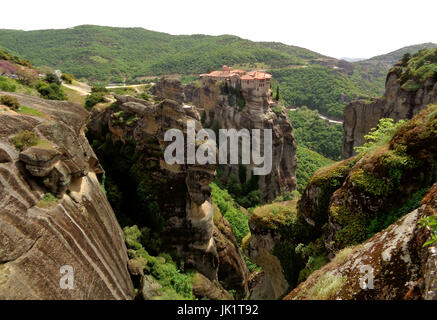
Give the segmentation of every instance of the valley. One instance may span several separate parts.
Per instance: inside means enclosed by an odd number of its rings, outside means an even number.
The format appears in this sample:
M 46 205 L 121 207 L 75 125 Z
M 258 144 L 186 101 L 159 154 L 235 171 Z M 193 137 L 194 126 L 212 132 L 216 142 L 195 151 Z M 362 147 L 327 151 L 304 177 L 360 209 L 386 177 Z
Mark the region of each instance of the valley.
M 369 59 L 352 62 L 331 58 L 306 49 L 275 42 L 255 42 L 229 35 L 217 36 L 195 35 L 178 36 L 136 28 L 120 28 L 83 25 L 75 28 L 31 31 L 0 30 L 0 299 L 169 300 L 436 300 L 437 292 L 435 267 L 437 200 L 437 44 L 429 43 L 412 46 Z M 204 147 L 230 129 L 238 133 L 235 148 L 226 149 L 226 161 L 235 155 L 239 162 L 200 161 L 199 150 L 214 151 L 213 158 L 219 158 L 218 144 L 209 149 Z M 194 161 L 169 162 L 164 155 L 173 142 L 166 134 L 175 129 L 187 143 L 182 146 L 183 157 L 197 150 Z M 271 170 L 266 174 L 255 174 L 264 165 L 253 155 L 244 163 L 244 139 L 259 142 L 265 160 L 270 158 Z M 59 288 L 58 266 L 70 266 L 75 275 L 75 290 Z M 365 268 L 375 275 L 374 290 L 369 290 L 358 281 Z M 189 131 L 209 133 L 207 138 L 188 140 Z M 271 132 L 271 140 L 255 137 L 256 130 Z

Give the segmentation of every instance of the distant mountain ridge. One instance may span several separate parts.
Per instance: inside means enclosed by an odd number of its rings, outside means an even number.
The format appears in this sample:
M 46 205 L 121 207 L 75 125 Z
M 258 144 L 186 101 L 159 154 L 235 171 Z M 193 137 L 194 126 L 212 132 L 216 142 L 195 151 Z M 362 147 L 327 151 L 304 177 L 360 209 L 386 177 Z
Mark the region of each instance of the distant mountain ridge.
M 172 74 L 184 75 L 188 82 L 195 80 L 198 74 L 220 68 L 224 64 L 241 69 L 249 70 L 260 69 L 269 71 L 274 77 L 274 91 L 279 84 L 281 96 L 287 104 L 296 107 L 306 106 L 326 116 L 340 120 L 343 116 L 343 110 L 346 104 L 356 99 L 366 99 L 383 94 L 387 71 L 406 52 L 411 52 L 437 45 L 428 43 L 403 48 L 387 54 L 356 62 L 350 62 L 329 57 L 307 49 L 276 42 L 255 42 L 230 35 L 213 36 L 197 34 L 193 35 L 175 35 L 138 28 L 122 28 L 88 25 L 81 25 L 73 28 L 29 31 L 7 30 L 0 30 L 0 48 L 31 61 L 35 66 L 47 66 L 73 74 L 79 79 L 83 79 L 94 84 L 120 83 L 124 82 L 130 84 Z
M 378 79 L 385 82 L 385 77 L 390 68 L 407 53 L 411 53 L 412 54 L 420 50 L 424 49 L 428 49 L 437 48 L 437 43 L 428 42 L 428 43 L 413 45 L 401 48 L 392 52 L 385 54 L 376 56 L 366 60 L 360 61 L 353 63 L 355 67 L 361 69 L 363 73 L 367 75 L 366 79 L 370 81 L 378 81 Z
M 407 46 L 391 52 L 386 54 L 379 55 L 366 60 L 364 60 L 368 62 L 371 61 L 379 61 L 389 63 L 392 65 L 396 63 L 399 59 L 400 60 L 405 53 L 413 53 L 418 51 L 422 49 L 428 49 L 437 48 L 437 44 L 435 43 L 429 42 L 427 43 L 419 44 L 415 45 Z
M 0 30 L 0 46 L 10 51 L 28 59 L 37 65 L 44 65 L 74 73 L 76 77 L 104 81 L 121 82 L 126 78 L 132 78 L 177 73 L 188 74 L 206 72 L 208 68 L 218 68 L 224 64 L 235 65 L 245 65 L 249 68 L 276 68 L 294 65 L 302 65 L 313 59 L 325 58 L 324 56 L 306 49 L 274 42 L 254 42 L 230 35 L 213 36 L 203 35 L 173 35 L 148 30 L 141 28 L 118 28 L 87 25 L 66 29 L 29 31 L 7 30 Z

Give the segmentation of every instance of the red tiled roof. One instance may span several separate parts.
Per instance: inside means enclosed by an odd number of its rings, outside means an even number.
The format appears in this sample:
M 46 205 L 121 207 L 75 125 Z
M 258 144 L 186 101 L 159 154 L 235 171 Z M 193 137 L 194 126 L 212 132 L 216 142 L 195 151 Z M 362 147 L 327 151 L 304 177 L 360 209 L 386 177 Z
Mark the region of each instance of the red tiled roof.
M 264 72 L 257 71 L 254 71 L 249 73 L 249 75 L 253 77 L 255 79 L 262 80 L 267 79 L 271 79 L 272 77 L 272 75 L 268 73 Z
M 260 80 L 271 79 L 272 75 L 268 73 L 259 71 L 255 71 L 247 73 L 243 70 L 237 70 L 239 69 L 235 70 L 231 70 L 221 71 L 217 70 L 212 72 L 208 74 L 203 74 L 200 76 L 205 76 L 223 78 L 227 78 L 235 75 L 239 76 L 241 80 L 253 80 L 255 79 Z

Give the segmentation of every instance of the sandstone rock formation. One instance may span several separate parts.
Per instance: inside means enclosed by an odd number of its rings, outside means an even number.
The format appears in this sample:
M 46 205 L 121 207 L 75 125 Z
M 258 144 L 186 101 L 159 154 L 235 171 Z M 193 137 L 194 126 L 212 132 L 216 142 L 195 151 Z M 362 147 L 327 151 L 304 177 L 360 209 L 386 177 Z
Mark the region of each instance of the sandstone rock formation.
M 152 88 L 154 94 L 161 98 L 167 98 L 174 99 L 181 103 L 185 103 L 194 105 L 202 117 L 204 125 L 217 129 L 272 129 L 273 148 L 272 153 L 272 171 L 270 175 L 259 176 L 258 186 L 263 196 L 263 201 L 270 201 L 277 197 L 282 191 L 290 191 L 296 189 L 296 145 L 291 124 L 284 110 L 277 112 L 273 112 L 279 107 L 267 97 L 254 94 L 249 91 L 242 91 L 246 106 L 238 106 L 234 95 L 223 92 L 219 82 L 209 80 L 205 86 L 198 86 L 194 84 L 183 86 L 178 79 L 163 79 Z M 225 169 L 225 176 L 229 176 L 231 173 L 238 177 L 239 165 L 228 165 Z M 250 180 L 253 164 L 246 167 L 246 179 Z M 244 184 L 247 181 L 239 181 Z
M 242 245 L 244 251 L 251 260 L 262 267 L 263 271 L 262 275 L 258 275 L 256 281 L 252 281 L 251 286 L 251 299 L 262 296 L 266 296 L 270 299 L 277 299 L 284 295 L 289 289 L 296 286 L 300 270 L 306 265 L 302 258 L 295 251 L 295 247 L 300 243 L 307 243 L 311 239 L 310 230 L 312 229 L 298 212 L 296 206 L 296 200 L 267 205 L 255 209 L 249 220 L 250 236 L 245 238 Z
M 216 243 L 219 260 L 218 277 L 226 288 L 235 290 L 238 298 L 245 298 L 248 294 L 248 285 L 249 271 L 244 261 L 231 227 L 230 223 L 222 216 L 218 207 L 214 205 L 215 214 L 214 215 L 214 238 Z
M 431 215 L 437 215 L 437 184 L 435 184 L 424 198 L 420 207 L 402 218 L 385 230 L 380 232 L 362 244 L 355 247 L 346 249 L 337 255 L 332 262 L 315 272 L 305 281 L 292 291 L 285 299 L 369 299 L 376 300 L 423 299 L 437 299 L 436 255 L 437 251 L 435 246 L 422 247 L 429 237 L 428 230 L 419 227 L 418 221 L 423 217 Z M 367 272 L 371 272 L 370 284 Z M 414 288 L 417 292 L 412 295 Z
M 164 142 L 164 134 L 169 129 L 179 129 L 186 134 L 188 119 L 195 122 L 196 132 L 202 128 L 198 112 L 192 107 L 185 106 L 173 100 L 166 99 L 156 105 L 146 101 L 126 96 L 116 96 L 117 104 L 102 111 L 93 110 L 92 119 L 88 126 L 88 137 L 97 151 L 102 162 L 108 169 L 107 174 L 112 174 L 112 179 L 119 179 L 114 183 L 126 188 L 123 195 L 126 199 L 118 199 L 123 206 L 119 211 L 127 216 L 129 223 L 152 228 L 161 244 L 161 251 L 166 252 L 183 261 L 186 267 L 195 269 L 212 282 L 223 281 L 226 289 L 235 289 L 243 296 L 247 294 L 247 268 L 235 244 L 235 240 L 227 225 L 220 231 L 214 224 L 214 210 L 211 199 L 211 190 L 209 185 L 215 177 L 215 165 L 183 164 L 167 164 L 163 157 L 165 148 L 172 142 Z
M 272 298 L 279 298 L 288 287 L 292 288 L 306 277 L 307 270 L 311 270 L 310 257 L 317 258 L 332 259 L 340 250 L 363 243 L 375 233 L 385 228 L 415 208 L 420 200 L 437 179 L 436 123 L 437 119 L 436 104 L 429 106 L 399 128 L 389 143 L 376 146 L 366 153 L 336 163 L 318 170 L 309 181 L 297 205 L 293 209 L 293 201 L 286 203 L 275 203 L 255 209 L 249 221 L 251 235 L 243 241 L 243 250 L 254 262 L 263 267 L 264 275 L 251 285 L 252 296 L 265 296 L 264 293 L 273 291 Z M 377 239 L 377 244 L 369 240 L 359 254 L 372 256 L 378 249 L 382 252 L 390 247 L 409 248 L 412 262 L 407 269 L 434 268 L 427 262 L 419 261 L 418 254 L 420 246 L 409 231 L 417 229 L 417 222 L 423 214 L 419 216 L 421 209 L 410 214 L 410 218 L 392 226 L 394 231 Z M 336 292 L 345 283 L 348 271 L 355 272 L 358 264 L 357 260 L 352 260 L 353 269 L 342 269 L 341 274 L 336 271 L 339 260 L 338 256 L 331 264 L 331 272 L 321 271 L 313 284 L 310 279 L 301 287 L 302 297 L 326 299 L 332 296 L 317 295 L 317 291 L 325 292 L 325 287 Z M 407 292 L 393 287 L 401 288 L 399 283 L 384 289 L 380 296 L 373 294 L 378 299 L 393 299 Z M 419 281 L 419 273 L 402 269 L 401 273 L 406 275 L 400 281 Z M 383 275 L 397 272 L 396 266 L 403 268 L 404 264 L 396 260 L 390 266 L 378 261 L 387 269 Z M 395 252 L 392 259 L 408 260 L 405 252 L 400 256 Z M 437 185 L 434 185 L 429 194 L 434 196 Z M 435 280 L 428 280 L 429 286 L 433 286 Z M 313 286 L 309 293 L 304 290 Z M 259 292 L 262 287 L 266 292 Z M 398 242 L 405 241 L 403 246 Z M 340 256 L 346 256 L 344 251 Z M 391 297 L 388 291 L 393 291 Z
M 427 79 L 423 85 L 416 91 L 407 91 L 401 88 L 399 81 L 399 76 L 394 72 L 390 72 L 387 77 L 386 84 L 386 90 L 384 96 L 370 101 L 358 100 L 347 105 L 344 111 L 344 134 L 342 150 L 342 154 L 343 158 L 348 158 L 355 154 L 354 149 L 355 146 L 360 146 L 365 142 L 364 137 L 371 129 L 376 127 L 381 118 L 391 118 L 397 121 L 403 119 L 410 119 L 417 114 L 427 105 L 437 101 L 437 82 L 431 78 Z
M 411 197 L 417 192 L 432 185 L 437 179 L 435 168 L 437 161 L 436 129 L 437 105 L 428 105 L 428 107 L 398 129 L 388 145 L 382 145 L 371 150 L 359 158 L 350 170 L 344 183 L 332 195 L 329 206 L 329 221 L 324 233 L 325 246 L 332 252 L 352 244 L 364 241 L 367 237 L 366 232 L 370 220 L 380 218 L 395 208 L 399 208 Z
M 207 278 L 199 273 L 194 274 L 193 287 L 193 293 L 196 297 L 201 298 L 205 298 L 213 300 L 233 300 L 232 296 L 225 290 L 221 289 L 219 285 L 212 282 Z
M 73 103 L 49 101 L 25 95 L 6 93 L 17 98 L 21 104 L 34 109 L 36 115 L 19 114 L 1 105 L 0 110 L 0 299 L 133 299 L 133 287 L 127 268 L 128 259 L 120 227 L 100 185 L 96 175 L 103 172 L 95 155 L 84 135 L 84 130 L 90 115 L 85 109 Z M 61 269 L 65 266 L 73 272 L 72 289 L 61 289 L 63 275 Z

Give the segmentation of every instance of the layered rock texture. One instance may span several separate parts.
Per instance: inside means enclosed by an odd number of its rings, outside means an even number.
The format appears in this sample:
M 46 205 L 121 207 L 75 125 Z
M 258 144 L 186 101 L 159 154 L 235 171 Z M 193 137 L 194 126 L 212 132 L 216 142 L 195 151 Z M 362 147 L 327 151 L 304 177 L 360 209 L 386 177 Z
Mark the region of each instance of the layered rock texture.
M 88 127 L 88 137 L 107 171 L 108 198 L 113 200 L 117 214 L 124 224 L 150 228 L 153 235 L 152 242 L 156 242 L 156 252 L 167 252 L 183 262 L 186 268 L 194 268 L 212 283 L 223 282 L 227 290 L 234 289 L 242 296 L 247 295 L 247 268 L 235 244 L 235 239 L 227 224 L 222 222 L 223 228 L 214 225 L 214 209 L 211 199 L 211 189 L 209 185 L 215 177 L 215 165 L 185 164 L 168 164 L 164 159 L 164 150 L 172 142 L 164 141 L 164 134 L 169 129 L 178 129 L 187 134 L 187 121 L 194 121 L 196 132 L 202 128 L 199 114 L 194 107 L 188 107 L 174 100 L 166 99 L 159 103 L 155 103 L 126 96 L 116 96 L 117 103 L 103 110 L 93 110 L 92 119 Z M 204 295 L 218 297 L 218 287 L 216 291 L 205 288 Z M 199 281 L 206 282 L 199 275 Z M 198 286 L 196 292 L 200 295 Z
M 343 158 L 349 158 L 355 154 L 354 147 L 362 145 L 365 141 L 364 137 L 371 129 L 376 127 L 381 118 L 391 118 L 397 121 L 401 119 L 410 119 L 417 114 L 430 103 L 437 102 L 437 75 L 424 71 L 416 79 L 412 79 L 411 72 L 409 72 L 413 67 L 418 69 L 413 72 L 422 72 L 416 61 L 421 57 L 419 56 L 408 61 L 400 62 L 388 73 L 386 81 L 386 90 L 383 97 L 367 101 L 361 100 L 352 102 L 344 109 L 344 134 L 342 150 L 342 154 Z M 437 63 L 435 50 L 426 55 L 422 53 L 424 62 L 420 62 L 423 68 Z
M 203 125 L 216 131 L 220 129 L 250 129 L 271 129 L 273 146 L 272 151 L 272 170 L 270 174 L 259 176 L 257 183 L 264 201 L 270 201 L 277 197 L 282 191 L 290 191 L 296 189 L 296 145 L 291 124 L 284 109 L 275 104 L 269 97 L 256 94 L 250 91 L 242 91 L 240 97 L 237 89 L 233 90 L 225 87 L 219 81 L 209 80 L 204 85 L 190 84 L 184 87 L 178 79 L 164 79 L 153 86 L 153 91 L 158 97 L 174 99 L 179 102 L 194 105 L 201 116 Z M 240 177 L 238 165 L 226 165 L 223 176 L 233 175 Z M 253 164 L 246 166 L 245 181 L 238 181 L 243 184 L 251 180 Z M 263 142 L 260 149 L 263 150 Z
M 133 299 L 133 287 L 127 268 L 128 257 L 119 225 L 96 176 L 103 172 L 95 155 L 84 135 L 84 130 L 90 115 L 85 109 L 73 103 L 48 101 L 20 94 L 4 93 L 15 97 L 26 108 L 27 114 L 17 112 L 0 105 L 0 299 Z M 70 276 L 69 280 L 62 276 Z
M 364 241 L 370 232 L 369 223 L 379 224 L 386 216 L 401 208 L 410 197 L 417 196 L 436 181 L 437 177 L 436 167 L 437 163 L 437 136 L 436 125 L 437 121 L 436 104 L 429 106 L 415 117 L 401 126 L 394 135 L 388 145 L 381 145 L 370 150 L 356 159 L 343 184 L 331 195 L 329 207 L 328 223 L 324 230 L 324 239 L 326 247 L 332 252 L 350 245 Z M 336 176 L 335 172 L 331 171 L 330 178 L 326 182 L 331 185 Z
M 249 223 L 251 235 L 243 241 L 243 247 L 248 256 L 265 270 L 262 280 L 258 279 L 257 283 L 274 298 L 280 297 L 287 288 L 292 288 L 301 283 L 289 296 L 290 299 L 400 299 L 411 289 L 420 286 L 422 298 L 431 299 L 435 294 L 424 290 L 422 286 L 435 287 L 435 248 L 421 249 L 429 236 L 424 229 L 420 229 L 418 222 L 424 216 L 435 214 L 435 198 L 437 175 L 437 104 L 432 104 L 398 128 L 389 142 L 377 144 L 366 152 L 318 170 L 310 180 L 298 202 L 294 201 L 263 206 L 254 210 Z M 373 266 L 377 283 L 374 290 L 360 290 L 358 272 L 367 265 Z M 305 280 L 313 272 L 329 261 L 333 260 L 330 264 Z M 251 295 L 261 296 L 256 284 Z
M 262 297 L 269 299 L 277 299 L 284 295 L 288 289 L 296 286 L 300 270 L 305 266 L 305 263 L 299 255 L 295 253 L 295 247 L 302 242 L 308 243 L 310 236 L 309 227 L 298 213 L 296 207 L 296 200 L 284 202 L 276 203 L 257 208 L 253 213 L 249 220 L 250 236 L 244 239 L 243 244 L 243 250 L 252 261 L 262 267 L 263 271 L 253 282 L 251 288 L 251 299 Z
M 362 244 L 355 247 L 346 249 L 337 254 L 333 261 L 314 273 L 290 293 L 285 299 L 371 299 L 385 300 L 418 299 L 433 300 L 437 298 L 436 255 L 437 251 L 435 246 L 422 246 L 430 238 L 428 230 L 419 227 L 419 220 L 424 217 L 437 214 L 437 184 L 435 184 L 424 198 L 419 208 L 406 215 L 386 229 L 378 233 Z

